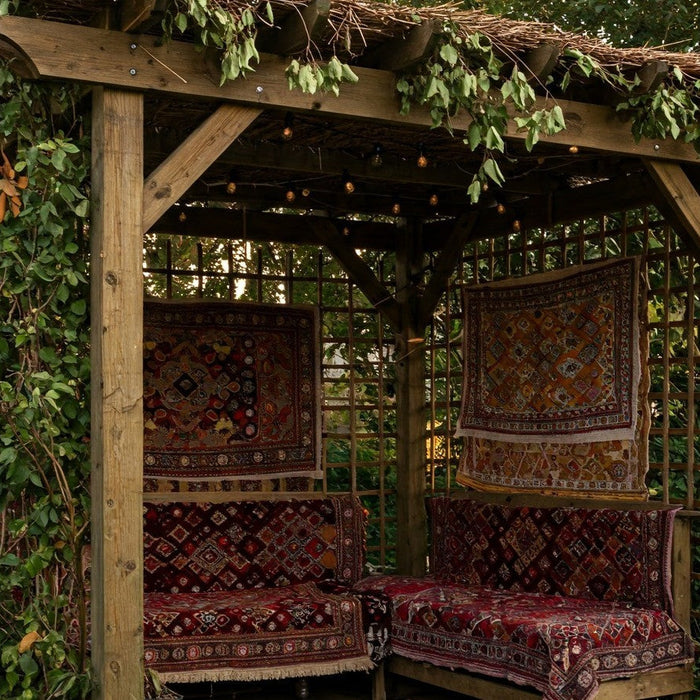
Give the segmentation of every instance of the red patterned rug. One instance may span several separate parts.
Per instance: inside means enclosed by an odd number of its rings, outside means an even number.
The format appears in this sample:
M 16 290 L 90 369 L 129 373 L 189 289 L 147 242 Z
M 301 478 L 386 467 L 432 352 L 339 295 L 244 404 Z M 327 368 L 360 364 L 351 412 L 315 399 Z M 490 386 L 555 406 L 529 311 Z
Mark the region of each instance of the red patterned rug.
M 645 318 L 645 305 L 640 303 L 638 259 L 630 258 L 535 276 L 525 284 L 519 280 L 465 288 L 464 386 L 457 434 L 466 437 L 457 479 L 460 483 L 482 490 L 527 491 L 640 499 L 646 498 L 647 440 L 649 413 L 646 396 L 648 377 L 642 366 L 646 351 L 646 338 L 640 320 Z
M 178 480 L 199 480 L 254 479 L 297 476 L 320 477 L 320 417 L 317 313 L 311 308 L 224 302 L 179 302 L 147 301 L 144 312 L 144 476 Z
M 355 597 L 322 593 L 314 583 L 303 583 L 290 586 L 231 591 L 216 591 L 192 593 L 145 593 L 144 640 L 146 666 L 157 670 L 165 682 L 182 681 L 253 680 L 329 674 L 371 669 L 373 665 L 369 658 L 362 623 L 362 607 Z

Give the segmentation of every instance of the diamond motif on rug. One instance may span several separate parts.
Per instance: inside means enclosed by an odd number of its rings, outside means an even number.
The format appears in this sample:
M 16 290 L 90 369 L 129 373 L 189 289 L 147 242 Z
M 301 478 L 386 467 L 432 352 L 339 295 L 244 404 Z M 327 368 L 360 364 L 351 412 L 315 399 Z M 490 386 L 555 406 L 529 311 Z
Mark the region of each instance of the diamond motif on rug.
M 457 435 L 523 443 L 543 441 L 569 443 L 634 438 L 640 370 L 638 318 L 638 260 L 630 258 L 603 264 L 545 274 L 532 279 L 467 287 L 464 293 L 465 322 L 463 395 Z
M 320 423 L 316 311 L 309 308 L 227 302 L 179 302 L 147 301 L 144 312 L 144 476 L 164 479 L 209 481 L 293 477 L 319 477 Z
M 556 319 L 574 323 L 573 331 L 555 324 L 554 316 L 543 311 L 540 318 L 544 329 L 535 329 L 536 302 L 518 286 L 497 284 L 485 288 L 470 316 L 468 308 L 465 333 L 486 331 L 496 323 L 489 318 L 488 302 L 495 288 L 500 304 L 523 305 L 526 320 L 514 321 L 492 332 L 517 334 L 514 328 L 527 330 L 531 338 L 518 337 L 508 355 L 505 342 L 497 341 L 484 360 L 478 339 L 465 339 L 465 385 L 458 433 L 465 436 L 457 477 L 458 483 L 483 491 L 534 492 L 591 497 L 603 496 L 629 500 L 646 499 L 647 445 L 649 423 L 646 321 L 646 305 L 639 291 L 637 259 L 624 260 L 580 269 L 564 277 L 536 276 L 526 289 L 548 305 L 551 298 L 565 297 L 570 284 L 573 310 L 559 309 Z M 482 376 L 504 402 L 501 414 L 498 407 L 477 412 L 479 396 L 488 394 L 487 389 L 468 388 Z M 618 417 L 628 412 L 627 406 L 632 399 L 637 402 L 627 429 L 612 422 L 607 430 L 600 429 L 607 407 L 624 406 Z M 520 433 L 504 434 L 500 429 L 505 422 Z M 601 309 L 594 310 L 591 299 L 601 299 Z M 483 358 L 487 372 L 473 368 Z M 537 429 L 547 426 L 550 433 L 538 435 Z M 551 420 L 559 410 L 564 421 Z M 556 337 L 546 337 L 553 328 L 558 328 Z M 471 417 L 479 428 L 467 427 Z M 503 320 L 509 315 L 503 310 L 497 318 Z M 599 316 L 607 321 L 594 322 L 591 318 Z M 516 379 L 516 365 L 523 375 Z M 492 405 L 493 399 L 488 396 L 485 404 Z M 599 279 L 601 284 L 591 283 L 591 278 Z

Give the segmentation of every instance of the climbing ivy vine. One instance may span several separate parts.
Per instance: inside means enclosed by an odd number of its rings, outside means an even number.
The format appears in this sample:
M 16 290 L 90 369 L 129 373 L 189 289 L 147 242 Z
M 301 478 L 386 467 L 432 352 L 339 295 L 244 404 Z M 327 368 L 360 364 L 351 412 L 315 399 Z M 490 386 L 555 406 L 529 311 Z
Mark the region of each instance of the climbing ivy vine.
M 88 212 L 86 185 L 90 162 L 80 120 L 76 116 L 77 88 L 20 81 L 7 64 L 0 64 L 0 265 L 0 697 L 27 700 L 87 697 L 91 688 L 87 651 L 88 625 L 85 563 L 89 509 L 87 485 L 89 468 L 88 350 L 87 255 L 84 222 Z

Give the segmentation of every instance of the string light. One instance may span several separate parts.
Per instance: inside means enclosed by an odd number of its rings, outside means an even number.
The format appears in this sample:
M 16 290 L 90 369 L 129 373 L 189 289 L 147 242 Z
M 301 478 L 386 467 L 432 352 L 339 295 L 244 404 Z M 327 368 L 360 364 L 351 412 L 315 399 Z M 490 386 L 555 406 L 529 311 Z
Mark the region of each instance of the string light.
M 342 175 L 343 181 L 344 189 L 347 194 L 352 194 L 355 190 L 355 186 L 351 179 L 347 170 L 344 170 Z
M 500 202 L 498 202 L 496 209 L 498 214 L 501 215 L 505 214 L 506 210 L 506 208 L 504 204 Z
M 344 226 L 342 230 L 342 234 L 345 236 L 349 236 L 350 232 L 350 230 L 348 226 Z
M 579 150 L 578 146 L 574 145 L 571 145 L 568 150 L 573 155 L 577 154 L 579 151 Z
M 437 194 L 433 192 L 430 196 L 429 200 L 429 204 L 434 207 L 438 206 L 439 199 Z
M 401 206 L 399 202 L 398 201 L 394 201 L 391 208 L 392 214 L 396 216 L 400 215 L 401 211 Z
M 230 195 L 235 194 L 237 189 L 236 178 L 235 174 L 233 171 L 229 173 L 228 180 L 226 186 L 226 192 Z
M 383 152 L 383 148 L 379 143 L 375 144 L 373 149 L 373 153 L 370 159 L 370 162 L 373 167 L 380 167 L 383 163 L 383 158 L 382 154 Z
M 302 196 L 306 198 L 309 197 L 311 193 L 309 188 L 303 188 L 301 192 Z
M 186 221 L 187 217 L 186 213 L 184 211 L 179 213 L 178 219 L 181 223 L 182 222 Z
M 287 190 L 285 194 L 285 198 L 288 203 L 293 203 L 296 199 L 296 194 L 291 184 L 289 184 Z
M 427 167 L 429 161 L 425 153 L 423 143 L 419 143 L 418 148 L 419 152 L 416 163 L 419 168 L 423 168 Z
M 512 228 L 515 233 L 520 232 L 521 228 L 521 224 L 520 220 L 516 219 L 512 222 Z
M 282 138 L 286 141 L 291 140 L 294 134 L 293 123 L 294 118 L 291 112 L 287 112 L 285 116 L 284 125 L 282 131 Z

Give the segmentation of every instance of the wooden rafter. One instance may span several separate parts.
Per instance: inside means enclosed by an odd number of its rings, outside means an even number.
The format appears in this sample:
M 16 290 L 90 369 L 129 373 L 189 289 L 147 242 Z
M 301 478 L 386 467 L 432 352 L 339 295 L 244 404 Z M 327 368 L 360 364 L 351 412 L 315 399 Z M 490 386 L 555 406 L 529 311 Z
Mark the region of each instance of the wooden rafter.
M 212 163 L 250 124 L 259 115 L 261 110 L 249 107 L 241 107 L 233 105 L 222 105 L 171 154 L 146 180 L 144 186 L 143 225 L 145 233 Z
M 664 201 L 668 207 L 675 223 L 680 227 L 679 233 L 685 237 L 692 247 L 696 255 L 700 254 L 700 195 L 683 170 L 680 165 L 650 160 L 646 160 L 645 164 Z
M 393 124 L 430 126 L 432 122 L 428 109 L 414 107 L 408 115 L 400 115 L 393 72 L 357 67 L 358 84 L 343 86 L 339 98 L 331 94 L 311 95 L 289 89 L 285 73 L 287 61 L 279 57 L 263 55 L 254 75 L 250 79 L 231 81 L 220 87 L 217 71 L 193 45 L 174 41 L 161 46 L 158 37 L 140 36 L 136 39 L 123 33 L 12 16 L 0 18 L 0 35 L 21 49 L 31 62 L 35 77 L 91 83 L 198 98 L 237 102 L 251 106 L 310 111 L 332 115 L 366 119 Z M 558 102 L 566 118 L 567 130 L 554 135 L 541 137 L 541 141 L 570 145 L 602 151 L 686 162 L 700 162 L 700 157 L 690 145 L 672 140 L 634 140 L 629 126 L 610 107 L 562 100 Z M 523 142 L 527 136 L 511 120 L 506 137 Z M 468 128 L 470 121 L 467 115 L 457 115 L 452 126 L 458 131 Z M 550 107 L 552 102 L 539 97 L 534 108 Z
M 376 49 L 363 57 L 361 63 L 366 66 L 391 71 L 400 71 L 405 70 L 425 58 L 431 48 L 437 29 L 437 22 L 427 21 L 409 30 L 405 36 L 389 40 L 382 44 Z
M 282 55 L 289 55 L 303 50 L 315 40 L 325 25 L 330 11 L 330 0 L 313 0 L 306 6 L 292 10 L 280 28 L 274 27 L 260 32 L 255 43 L 259 51 L 265 51 Z
M 156 233 L 228 239 L 243 239 L 256 242 L 294 243 L 302 245 L 317 245 L 323 236 L 316 228 L 327 226 L 327 219 L 321 216 L 269 213 L 197 206 L 171 209 L 152 228 Z M 396 248 L 396 227 L 389 223 L 353 221 L 334 222 L 333 224 L 348 229 L 347 238 L 353 248 L 385 250 Z
M 144 22 L 148 21 L 156 6 L 157 0 L 123 0 L 121 8 L 121 27 L 122 31 L 132 31 L 141 26 Z

